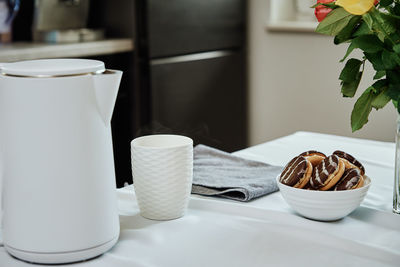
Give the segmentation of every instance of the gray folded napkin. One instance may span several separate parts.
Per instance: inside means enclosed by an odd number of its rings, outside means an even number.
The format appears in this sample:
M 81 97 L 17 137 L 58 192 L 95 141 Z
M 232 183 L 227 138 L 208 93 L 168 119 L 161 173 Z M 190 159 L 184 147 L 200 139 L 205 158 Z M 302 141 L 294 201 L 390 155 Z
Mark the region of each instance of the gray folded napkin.
M 211 196 L 218 196 L 245 202 L 264 195 L 277 191 L 278 189 L 275 179 L 278 174 L 280 174 L 282 167 L 273 166 L 265 163 L 244 159 L 222 151 L 203 145 L 197 145 L 194 149 L 194 161 L 193 178 L 192 193 L 197 194 Z

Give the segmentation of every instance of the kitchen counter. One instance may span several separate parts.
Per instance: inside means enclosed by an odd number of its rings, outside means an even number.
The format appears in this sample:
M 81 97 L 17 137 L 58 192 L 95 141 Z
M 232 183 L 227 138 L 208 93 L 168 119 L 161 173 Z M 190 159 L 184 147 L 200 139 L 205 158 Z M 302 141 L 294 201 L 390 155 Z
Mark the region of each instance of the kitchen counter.
M 43 43 L 19 42 L 8 44 L 0 44 L 0 62 L 11 62 L 25 60 L 29 60 L 47 58 L 57 58 L 80 57 L 88 57 L 102 55 L 106 55 L 125 52 L 129 52 L 134 50 L 134 44 L 132 39 L 126 38 L 119 39 L 109 39 L 96 41 L 73 43 L 65 43 L 55 44 Z

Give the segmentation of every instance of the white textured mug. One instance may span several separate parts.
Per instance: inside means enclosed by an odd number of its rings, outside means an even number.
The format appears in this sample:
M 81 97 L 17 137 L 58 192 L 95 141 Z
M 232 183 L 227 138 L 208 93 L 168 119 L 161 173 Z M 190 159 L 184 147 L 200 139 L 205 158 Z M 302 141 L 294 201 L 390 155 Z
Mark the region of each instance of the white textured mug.
M 193 140 L 188 137 L 177 135 L 170 135 L 159 134 L 139 137 L 131 141 L 132 173 L 135 192 L 141 215 L 146 218 L 156 220 L 168 220 L 182 217 L 186 212 L 189 200 L 191 189 L 193 173 Z

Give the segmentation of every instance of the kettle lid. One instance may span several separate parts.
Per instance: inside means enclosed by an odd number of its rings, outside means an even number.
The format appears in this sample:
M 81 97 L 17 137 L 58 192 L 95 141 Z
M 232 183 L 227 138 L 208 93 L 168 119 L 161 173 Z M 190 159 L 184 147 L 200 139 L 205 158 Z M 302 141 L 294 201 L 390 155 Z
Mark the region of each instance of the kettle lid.
M 103 62 L 98 60 L 78 59 L 41 59 L 39 60 L 34 60 L 22 61 L 11 63 L 7 63 L 0 66 L 1 73 L 7 75 L 17 76 L 40 77 L 65 76 L 79 75 L 93 73 L 97 73 L 105 71 L 105 67 Z

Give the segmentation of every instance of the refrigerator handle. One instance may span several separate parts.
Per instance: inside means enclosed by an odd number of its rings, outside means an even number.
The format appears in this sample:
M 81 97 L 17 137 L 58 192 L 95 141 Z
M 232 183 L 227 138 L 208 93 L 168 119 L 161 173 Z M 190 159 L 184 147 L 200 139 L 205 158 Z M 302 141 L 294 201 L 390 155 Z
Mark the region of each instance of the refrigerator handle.
M 235 50 L 218 50 L 220 51 L 216 51 L 197 53 L 178 56 L 173 56 L 171 57 L 154 59 L 150 60 L 150 65 L 152 66 L 164 64 L 169 64 L 187 62 L 215 58 L 229 56 L 238 52 Z

